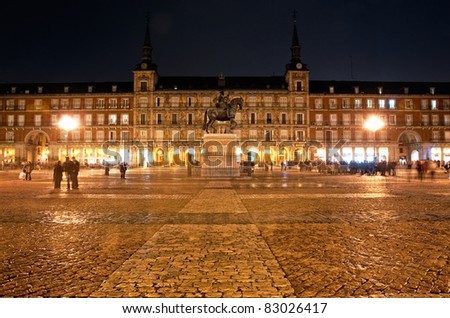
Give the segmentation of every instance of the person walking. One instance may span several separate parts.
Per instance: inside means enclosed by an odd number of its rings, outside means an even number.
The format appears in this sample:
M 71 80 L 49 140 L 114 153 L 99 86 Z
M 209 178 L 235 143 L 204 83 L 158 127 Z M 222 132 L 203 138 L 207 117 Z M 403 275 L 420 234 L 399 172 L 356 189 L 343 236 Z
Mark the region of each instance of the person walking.
M 122 162 L 119 167 L 120 171 L 120 177 L 124 179 L 125 179 L 125 175 L 127 170 L 127 164 L 124 162 Z
M 31 181 L 31 173 L 33 169 L 31 162 L 26 162 L 25 167 L 24 165 L 23 171 L 25 174 L 25 180 L 27 180 Z
M 70 188 L 70 184 L 72 181 L 72 188 L 73 186 L 73 181 L 72 179 L 74 172 L 75 169 L 74 164 L 70 159 L 69 157 L 66 157 L 65 161 L 62 166 L 63 167 L 63 171 L 65 174 L 67 181 L 67 190 L 71 189 Z
M 63 175 L 63 167 L 60 160 L 58 160 L 55 165 L 53 171 L 54 188 L 56 189 L 60 189 L 61 187 L 61 183 Z
M 74 156 L 72 158 L 72 163 L 73 161 L 74 168 L 72 176 L 72 188 L 74 189 L 78 189 L 79 187 L 78 180 L 78 176 L 80 169 L 80 165 L 79 160 L 78 162 Z

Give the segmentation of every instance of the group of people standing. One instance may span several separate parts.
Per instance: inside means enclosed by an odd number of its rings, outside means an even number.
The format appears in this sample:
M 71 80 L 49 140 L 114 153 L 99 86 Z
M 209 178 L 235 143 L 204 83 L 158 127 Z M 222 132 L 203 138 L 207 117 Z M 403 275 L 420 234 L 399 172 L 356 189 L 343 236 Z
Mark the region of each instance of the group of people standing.
M 70 157 L 66 157 L 63 164 L 59 159 L 54 167 L 53 173 L 54 187 L 56 189 L 61 189 L 61 183 L 63 178 L 63 174 L 65 174 L 67 182 L 67 187 L 68 191 L 72 186 L 72 189 L 79 189 L 78 180 L 78 176 L 80 169 L 80 164 L 78 160 L 74 157 L 70 161 Z

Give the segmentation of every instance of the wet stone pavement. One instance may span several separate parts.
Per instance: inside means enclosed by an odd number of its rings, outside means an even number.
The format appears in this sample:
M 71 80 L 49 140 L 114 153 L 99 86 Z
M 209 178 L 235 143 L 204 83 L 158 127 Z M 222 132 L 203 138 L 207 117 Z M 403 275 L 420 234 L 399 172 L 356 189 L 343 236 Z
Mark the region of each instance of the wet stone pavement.
M 0 297 L 450 297 L 449 259 L 450 251 L 450 180 L 443 178 L 419 180 L 400 177 L 362 176 L 322 176 L 315 173 L 256 171 L 252 177 L 216 178 L 186 177 L 186 171 L 180 168 L 154 168 L 150 170 L 130 169 L 124 181 L 115 170 L 105 177 L 100 170 L 83 170 L 80 176 L 80 190 L 53 190 L 50 172 L 34 171 L 32 181 L 18 180 L 16 171 L 0 171 Z

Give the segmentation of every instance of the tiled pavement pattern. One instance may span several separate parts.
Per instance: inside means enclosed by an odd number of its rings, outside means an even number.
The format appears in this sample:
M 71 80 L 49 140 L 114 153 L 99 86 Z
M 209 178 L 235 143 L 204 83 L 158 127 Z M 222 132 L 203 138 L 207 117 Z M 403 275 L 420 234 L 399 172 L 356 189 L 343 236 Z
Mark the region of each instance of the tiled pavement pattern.
M 108 178 L 99 171 L 84 171 L 80 177 L 80 190 L 52 190 L 49 172 L 35 172 L 31 182 L 16 180 L 15 172 L 0 172 L 0 297 L 328 297 L 450 297 L 449 261 L 450 227 L 450 180 L 444 179 L 418 181 L 392 177 L 322 176 L 313 173 L 257 171 L 253 177 L 226 179 L 203 179 L 199 177 L 186 177 L 183 169 L 163 168 L 149 171 L 130 169 L 127 180 L 122 180 L 113 172 Z

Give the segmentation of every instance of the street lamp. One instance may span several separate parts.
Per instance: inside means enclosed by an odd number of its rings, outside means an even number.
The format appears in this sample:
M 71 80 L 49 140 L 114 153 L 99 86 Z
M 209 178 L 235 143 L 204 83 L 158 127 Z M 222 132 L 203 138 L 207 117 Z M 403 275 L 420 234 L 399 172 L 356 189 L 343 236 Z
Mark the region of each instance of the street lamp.
M 65 134 L 66 140 L 66 156 L 69 156 L 68 147 L 68 138 L 69 132 L 77 128 L 79 124 L 77 120 L 71 117 L 71 116 L 66 115 L 61 118 L 62 119 L 58 122 L 58 126 L 62 129 L 66 131 L 66 136 Z
M 373 132 L 374 134 L 374 160 L 376 157 L 376 139 L 375 135 L 376 131 L 384 127 L 384 123 L 378 116 L 372 115 L 372 116 L 368 118 L 364 124 L 364 128 L 365 128 Z

